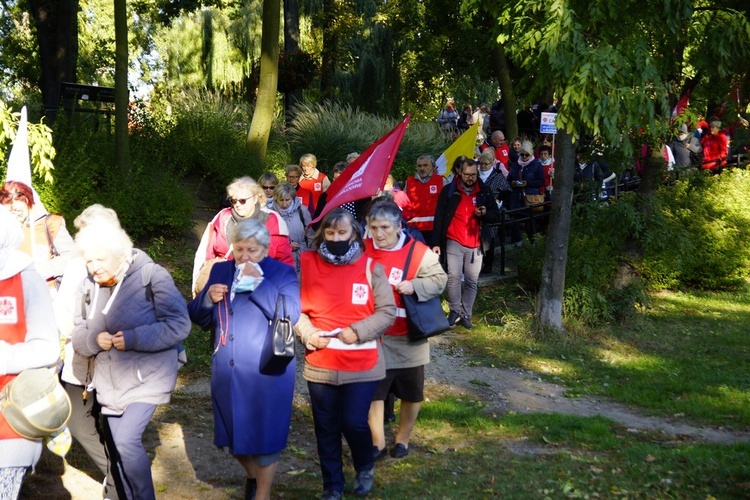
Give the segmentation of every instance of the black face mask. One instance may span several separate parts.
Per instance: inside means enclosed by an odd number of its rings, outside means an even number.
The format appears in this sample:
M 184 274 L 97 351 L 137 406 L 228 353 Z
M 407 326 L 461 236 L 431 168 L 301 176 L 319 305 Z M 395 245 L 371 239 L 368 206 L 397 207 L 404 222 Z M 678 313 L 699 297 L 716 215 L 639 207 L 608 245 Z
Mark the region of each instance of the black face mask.
M 348 252 L 351 247 L 352 243 L 348 239 L 343 241 L 325 241 L 326 249 L 333 255 L 339 257 L 344 255 Z

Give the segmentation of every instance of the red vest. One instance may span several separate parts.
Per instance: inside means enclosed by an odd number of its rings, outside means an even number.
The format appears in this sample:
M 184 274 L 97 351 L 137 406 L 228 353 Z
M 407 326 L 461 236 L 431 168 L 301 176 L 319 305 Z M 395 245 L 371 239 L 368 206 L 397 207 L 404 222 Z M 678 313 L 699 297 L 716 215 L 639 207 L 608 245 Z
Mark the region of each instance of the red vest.
M 443 177 L 437 173 L 433 173 L 428 182 L 424 183 L 412 176 L 407 179 L 406 188 L 406 193 L 411 203 L 411 212 L 413 216 L 408 222 L 409 226 L 415 227 L 421 231 L 432 231 L 433 229 L 435 212 L 439 195 L 443 187 Z
M 376 262 L 384 266 L 385 273 L 391 286 L 394 287 L 400 282 L 414 279 L 417 273 L 420 264 L 428 247 L 420 242 L 413 240 L 405 244 L 401 249 L 393 251 L 376 249 L 371 238 L 365 241 L 366 254 Z M 396 318 L 393 325 L 384 334 L 397 336 L 406 335 L 408 331 L 408 325 L 402 295 L 394 289 L 393 293 L 396 305 Z M 413 252 L 409 268 L 405 273 L 404 268 L 410 247 L 416 245 Z
M 310 191 L 312 195 L 312 200 L 314 207 L 317 207 L 319 197 L 320 197 L 325 190 L 323 183 L 327 176 L 323 173 L 319 172 L 315 178 L 309 179 L 301 178 L 299 182 L 300 186 Z
M 302 312 L 307 314 L 313 326 L 325 331 L 346 327 L 373 314 L 375 310 L 373 292 L 367 278 L 367 268 L 368 260 L 364 255 L 351 265 L 337 266 L 323 261 L 315 250 L 301 253 L 301 296 Z M 306 362 L 313 366 L 332 370 L 351 371 L 367 371 L 376 365 L 378 357 L 376 341 L 347 345 L 337 339 L 332 339 L 328 347 L 306 352 Z
M 16 344 L 25 340 L 26 332 L 25 309 L 24 305 L 22 279 L 19 273 L 10 278 L 0 281 L 0 339 L 10 344 Z M 0 439 L 13 439 L 21 437 L 8 424 L 4 416 L 0 413 Z M 14 379 L 17 375 L 2 375 L 0 379 L 0 390 Z
M 472 190 L 471 194 L 467 195 L 465 190 L 457 185 L 456 190 L 460 195 L 460 201 L 448 227 L 446 237 L 457 242 L 462 245 L 469 248 L 476 248 L 480 246 L 480 228 L 479 219 L 474 213 L 476 206 L 476 201 L 479 190 L 479 184 L 477 183 Z

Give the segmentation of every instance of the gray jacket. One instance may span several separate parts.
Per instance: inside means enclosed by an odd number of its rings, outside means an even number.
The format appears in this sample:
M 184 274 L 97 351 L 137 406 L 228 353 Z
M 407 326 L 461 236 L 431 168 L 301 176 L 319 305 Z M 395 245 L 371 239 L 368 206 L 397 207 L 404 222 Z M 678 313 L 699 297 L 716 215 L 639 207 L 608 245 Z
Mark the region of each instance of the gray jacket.
M 78 289 L 72 342 L 76 352 L 83 356 L 96 358 L 93 383 L 97 391 L 97 398 L 105 414 L 121 414 L 130 403 L 139 402 L 154 404 L 167 403 L 176 383 L 178 364 L 178 344 L 187 337 L 191 326 L 184 299 L 179 292 L 167 270 L 155 264 L 151 276 L 150 292 L 142 281 L 140 268 L 152 260 L 143 252 L 135 249 L 133 260 L 120 284 L 113 287 L 100 287 L 88 276 Z M 102 332 L 113 334 L 123 331 L 125 349 L 121 351 L 113 348 L 105 352 L 97 343 L 97 336 Z M 109 309 L 105 315 L 103 311 L 109 302 Z

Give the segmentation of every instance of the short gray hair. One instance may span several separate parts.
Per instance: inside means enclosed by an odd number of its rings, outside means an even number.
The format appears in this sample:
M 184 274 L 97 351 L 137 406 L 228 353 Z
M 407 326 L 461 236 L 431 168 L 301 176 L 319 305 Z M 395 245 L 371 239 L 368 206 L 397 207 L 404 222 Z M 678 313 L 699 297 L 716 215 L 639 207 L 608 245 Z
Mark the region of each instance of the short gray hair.
M 261 246 L 268 250 L 270 243 L 270 235 L 268 230 L 264 224 L 253 218 L 245 218 L 237 222 L 231 232 L 230 239 L 233 244 L 253 237 Z
M 481 163 L 482 160 L 489 160 L 493 162 L 493 164 L 496 158 L 494 153 L 494 149 L 490 148 L 486 148 L 479 157 L 478 160 Z
M 98 218 L 91 221 L 79 230 L 75 237 L 75 244 L 80 254 L 85 257 L 91 249 L 102 249 L 106 251 L 108 255 L 130 261 L 132 260 L 133 249 L 133 245 L 132 241 L 128 235 L 119 225 L 120 224 L 107 219 Z
M 296 191 L 293 185 L 287 182 L 282 182 L 277 185 L 274 191 L 274 199 L 277 201 L 282 198 L 287 197 L 296 198 Z
M 375 220 L 387 220 L 391 222 L 394 227 L 399 228 L 401 227 L 402 214 L 401 210 L 395 202 L 390 198 L 386 197 L 382 197 L 375 200 L 369 208 L 366 218 L 367 222 L 369 223 Z
M 79 230 L 97 220 L 103 220 L 112 222 L 117 227 L 121 227 L 117 213 L 112 209 L 99 204 L 93 204 L 84 209 L 74 220 L 74 226 Z
M 424 154 L 420 155 L 417 159 L 417 161 L 425 159 L 429 161 L 432 166 L 435 167 L 436 165 L 436 161 L 434 155 Z

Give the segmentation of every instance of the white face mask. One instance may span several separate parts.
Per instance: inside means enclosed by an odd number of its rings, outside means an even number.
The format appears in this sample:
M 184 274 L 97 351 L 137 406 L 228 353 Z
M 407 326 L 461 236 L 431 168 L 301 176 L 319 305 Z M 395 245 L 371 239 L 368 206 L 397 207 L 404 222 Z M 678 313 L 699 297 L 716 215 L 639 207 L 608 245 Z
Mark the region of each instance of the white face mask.
M 688 136 L 688 134 L 686 133 L 682 134 L 679 134 L 678 137 L 681 141 L 684 141 Z

